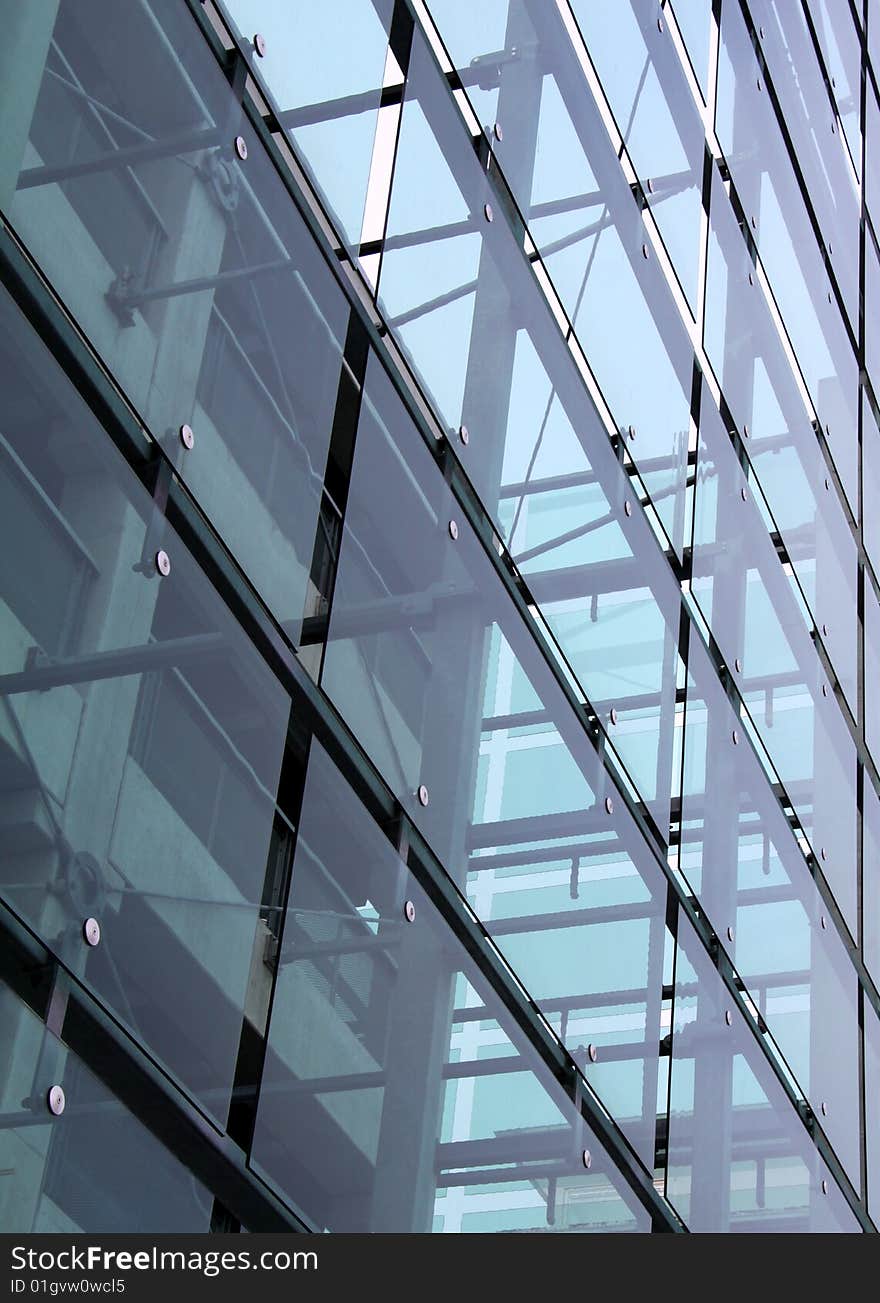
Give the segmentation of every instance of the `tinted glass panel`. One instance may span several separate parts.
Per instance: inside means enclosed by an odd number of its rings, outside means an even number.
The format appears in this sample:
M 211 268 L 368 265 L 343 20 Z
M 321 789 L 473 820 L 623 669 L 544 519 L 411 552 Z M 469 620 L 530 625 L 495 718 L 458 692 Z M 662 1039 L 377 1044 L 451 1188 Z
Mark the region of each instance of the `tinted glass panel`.
M 864 930 L 863 950 L 865 962 L 876 984 L 880 985 L 880 801 L 867 773 L 864 779 L 863 841 L 863 908 Z
M 243 118 L 225 77 L 183 5 L 163 0 L 127 8 L 101 0 L 85 9 L 73 0 L 61 0 L 26 141 L 22 139 L 23 165 L 7 212 L 12 222 L 154 434 L 165 442 L 178 470 L 295 643 L 305 609 L 314 614 L 316 596 L 309 579 L 328 443 L 343 374 L 341 353 L 348 317 L 346 305 L 287 192 Z M 193 428 L 194 446 L 187 452 L 178 433 L 185 422 Z M 247 159 L 239 159 L 232 142 L 239 137 L 247 143 Z
M 662 870 L 623 808 L 588 736 L 539 653 L 536 640 L 514 608 L 377 364 L 368 379 L 321 682 L 462 889 L 468 884 L 477 911 L 539 1004 L 568 1027 L 567 1040 L 577 1050 L 590 1027 L 604 1048 L 599 1064 L 587 1064 L 606 1103 L 647 1153 L 652 1156 L 665 889 Z
M 744 1019 L 685 919 L 680 919 L 676 962 L 667 1195 L 694 1232 L 858 1232 L 858 1223 L 816 1151 L 796 1110 L 772 1072 Z
M 746 735 L 703 649 L 691 639 L 685 737 L 685 781 L 682 811 L 682 869 L 746 984 L 746 988 L 793 1071 L 854 1184 L 859 1185 L 859 1119 L 858 980 L 844 946 L 825 913 L 807 864 Z
M 432 6 L 481 119 L 508 127 L 492 147 L 539 249 L 618 427 L 636 434 L 630 450 L 652 492 L 667 534 L 679 551 L 683 545 L 685 474 L 693 352 L 656 258 L 648 257 L 644 224 L 586 84 L 569 35 L 554 6 L 505 0 L 504 5 L 467 8 L 447 3 Z M 500 237 L 498 215 L 489 229 L 482 214 L 490 191 L 444 87 L 438 83 L 417 40 L 410 71 L 412 81 L 403 120 L 389 232 L 403 241 L 411 231 L 433 227 L 431 246 L 386 254 L 381 290 L 392 316 L 432 297 L 444 309 L 421 323 L 426 353 L 456 359 L 449 342 L 471 336 L 464 410 L 473 391 L 485 397 L 490 377 L 497 385 L 511 365 L 494 341 L 499 327 L 488 314 L 502 307 L 522 312 L 511 281 L 498 285 L 485 252 Z M 464 364 L 457 364 L 456 401 L 440 405 L 451 426 L 458 427 Z M 445 302 L 454 286 L 479 295 L 479 306 L 466 299 L 455 318 Z M 619 366 L 622 353 L 632 351 L 640 357 L 640 370 Z M 469 325 L 483 316 L 492 331 L 488 342 Z M 502 63 L 484 58 L 505 49 Z
M 5 1233 L 75 1234 L 79 1232 L 106 1233 L 204 1233 L 210 1229 L 213 1198 L 187 1168 L 175 1158 L 45 1026 L 6 987 L 0 986 L 0 1045 L 4 1067 L 0 1106 L 0 1225 Z M 60 1084 L 66 1096 L 64 1113 L 54 1117 L 47 1106 L 48 1090 Z
M 264 54 L 253 59 L 253 70 L 267 86 L 277 106 L 279 120 L 316 178 L 349 243 L 356 246 L 360 237 L 380 109 L 380 99 L 385 77 L 392 0 L 376 0 L 364 5 L 338 0 L 293 8 L 284 0 L 225 0 L 224 6 L 246 42 L 258 32 L 264 39 Z M 390 64 L 387 81 L 390 85 L 402 80 L 399 68 Z
M 876 1223 L 880 1216 L 880 1107 L 880 1021 L 870 1006 L 865 1006 L 865 1078 L 866 1112 L 867 1188 L 868 1211 Z
M 0 573 L 0 788 L 6 813 L 0 853 L 0 893 L 133 1033 L 221 1121 L 228 1107 L 253 955 L 266 943 L 260 908 L 289 700 L 173 531 L 155 514 L 151 500 L 8 298 L 0 299 L 0 382 L 4 396 L 4 564 Z M 99 920 L 102 936 L 96 949 L 85 944 L 82 925 L 88 916 Z M 20 535 L 41 538 L 34 555 L 20 550 Z M 159 549 L 171 560 L 167 578 L 156 569 Z
M 454 934 L 317 744 L 312 745 L 289 899 L 277 961 L 278 974 L 253 1150 L 254 1165 L 320 1229 L 351 1231 L 594 1231 L 650 1229 L 645 1215 L 628 1205 L 614 1166 L 488 987 Z M 592 1154 L 589 1172 L 583 1167 L 583 1149 Z M 407 922 L 406 903 L 415 908 Z
M 865 589 L 864 637 L 865 674 L 865 730 L 866 742 L 880 768 L 880 607 L 872 584 L 866 578 Z
M 822 51 L 856 172 L 861 173 L 860 93 L 861 77 L 861 58 L 860 35 L 848 4 L 842 4 L 835 0 L 811 0 L 810 11 Z
M 710 47 L 710 33 L 712 18 L 711 7 L 702 0 L 675 0 L 673 8 L 677 23 L 704 99 L 708 100 L 708 90 Z
M 720 51 L 716 127 L 738 193 L 751 222 L 763 262 L 820 421 L 853 508 L 857 508 L 857 361 L 832 293 L 828 277 L 754 52 L 738 5 L 727 4 L 722 12 L 722 43 Z
M 862 449 L 863 503 L 880 502 L 880 433 L 870 404 L 863 393 L 862 402 Z M 864 510 L 862 519 L 864 545 L 876 575 L 880 576 L 880 512 L 873 510 Z

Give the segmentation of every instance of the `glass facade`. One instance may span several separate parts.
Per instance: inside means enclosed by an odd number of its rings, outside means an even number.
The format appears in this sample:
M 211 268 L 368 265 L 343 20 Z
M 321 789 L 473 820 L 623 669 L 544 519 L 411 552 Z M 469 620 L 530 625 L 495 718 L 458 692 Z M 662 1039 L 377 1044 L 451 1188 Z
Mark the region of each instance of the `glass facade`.
M 320 6 L 269 0 L 0 0 L 0 473 L 0 1231 L 870 1232 L 880 1227 L 880 151 L 880 0 L 325 0 Z

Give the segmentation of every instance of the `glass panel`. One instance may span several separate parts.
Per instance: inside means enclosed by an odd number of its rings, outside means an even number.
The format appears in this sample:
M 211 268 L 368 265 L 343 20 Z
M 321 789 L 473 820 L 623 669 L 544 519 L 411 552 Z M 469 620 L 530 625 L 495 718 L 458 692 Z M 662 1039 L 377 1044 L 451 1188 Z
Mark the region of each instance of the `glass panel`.
M 705 345 L 740 433 L 748 434 L 750 457 L 800 583 L 852 709 L 857 710 L 857 548 L 790 369 L 718 173 L 713 173 L 706 301 Z
M 864 640 L 865 673 L 864 677 L 865 691 L 865 740 L 877 764 L 880 768 L 880 605 L 870 580 L 866 575 L 865 588 Z
M 755 24 L 762 30 L 761 46 L 769 67 L 796 153 L 844 301 L 854 335 L 858 334 L 859 294 L 859 204 L 850 162 L 816 55 L 803 7 L 780 0 L 751 0 L 749 5 Z
M 679 917 L 676 965 L 671 1078 L 667 1196 L 694 1232 L 858 1232 L 859 1225 L 812 1143 L 803 1124 L 686 919 Z
M 4 810 L 0 860 L 0 892 L 8 905 L 51 944 L 60 958 L 222 1124 L 228 1108 L 252 962 L 266 941 L 260 906 L 290 701 L 240 628 L 48 353 L 6 295 L 0 299 L 0 386 L 4 395 L 2 544 L 0 575 L 0 791 Z M 85 945 L 82 926 L 88 916 L 101 923 L 100 946 Z M 159 548 L 171 559 L 167 578 L 156 571 Z
M 860 92 L 861 80 L 861 39 L 848 4 L 842 4 L 837 0 L 811 0 L 810 11 L 816 29 L 856 172 L 861 175 Z
M 394 395 L 378 363 L 370 363 L 321 682 L 463 891 L 468 882 L 476 910 L 540 1005 L 555 1019 L 572 1048 L 583 1049 L 586 1027 L 603 1047 L 601 1061 L 587 1072 L 646 1160 L 653 1163 L 659 1005 L 666 884 L 662 870 L 611 788 L 594 746 L 542 659 L 537 642 L 507 597 L 481 546 L 457 511 L 453 497 Z
M 122 1104 L 5 986 L 0 986 L 0 1044 L 4 1066 L 0 1099 L 0 1225 L 5 1233 L 68 1234 L 80 1232 L 130 1234 L 133 1228 L 144 1234 L 209 1232 L 214 1197 Z M 66 1096 L 64 1113 L 53 1117 L 46 1100 L 50 1087 L 60 1085 Z
M 862 398 L 862 436 L 863 504 L 880 502 L 880 433 L 869 401 L 863 391 Z M 863 509 L 862 517 L 863 539 L 868 558 L 877 576 L 880 577 L 880 512 Z
M 880 801 L 870 779 L 866 772 L 864 778 L 863 843 L 863 953 L 865 962 L 876 984 L 880 985 Z
M 702 169 L 705 145 L 704 127 L 668 31 L 662 20 L 659 0 L 624 0 L 613 5 L 597 5 L 591 0 L 574 0 L 573 8 L 589 52 L 611 106 L 619 130 L 640 179 L 691 308 L 695 313 L 700 245 Z
M 689 57 L 704 99 L 708 101 L 708 90 L 710 47 L 710 35 L 712 20 L 711 6 L 703 0 L 675 0 L 673 9 L 678 26 L 686 46 Z
M 880 108 L 872 83 L 869 78 L 866 89 L 866 142 L 865 146 L 866 164 L 864 183 L 864 191 L 867 208 L 876 229 L 880 226 Z M 880 22 L 875 15 L 874 25 L 880 27 Z
M 163 440 L 179 472 L 293 640 L 298 643 L 303 613 L 314 614 L 317 596 L 309 580 L 329 439 L 340 386 L 348 386 L 340 358 L 349 315 L 346 300 L 317 251 L 283 183 L 248 127 L 217 62 L 184 7 L 171 0 L 151 0 L 130 10 L 100 0 L 87 11 L 73 0 L 61 0 L 46 63 L 32 70 L 36 107 L 22 143 L 23 167 L 7 210 L 12 222 L 156 437 Z M 194 432 L 194 446 L 187 452 L 178 433 L 185 422 Z M 234 138 L 247 141 L 247 160 L 236 157 Z
M 880 395 L 880 261 L 870 228 L 865 232 L 865 363 L 869 379 L 875 395 Z M 875 514 L 871 512 L 863 512 L 865 516 Z
M 265 39 L 264 54 L 253 59 L 253 70 L 267 86 L 277 106 L 279 120 L 312 171 L 350 246 L 359 244 L 385 76 L 392 0 L 373 0 L 366 4 L 353 4 L 348 0 L 327 0 L 320 4 L 293 7 L 285 0 L 227 0 L 222 4 L 245 40 L 250 41 L 257 32 Z M 388 84 L 403 81 L 399 68 L 390 65 Z
M 722 16 L 722 40 L 719 63 L 716 129 L 740 198 L 752 222 L 761 257 L 832 454 L 854 511 L 858 505 L 857 458 L 857 360 L 832 293 L 829 278 L 817 243 L 741 13 L 739 5 L 726 4 Z
M 619 427 L 636 435 L 630 449 L 648 485 L 667 534 L 680 554 L 684 539 L 684 496 L 693 352 L 658 261 L 649 257 L 644 226 L 556 8 L 511 0 L 509 4 L 468 7 L 466 25 L 443 21 L 450 4 L 432 6 L 483 121 L 500 122 L 504 134 L 492 145 Z M 515 329 L 552 321 L 523 263 L 522 250 L 498 213 L 491 224 L 484 217 L 485 202 L 499 204 L 421 37 L 416 34 L 402 123 L 380 292 L 385 309 L 413 357 L 447 424 L 457 430 L 461 419 L 484 444 L 492 410 L 506 412 Z M 497 495 L 497 466 L 493 478 L 473 479 L 490 504 Z M 624 352 L 640 356 L 639 371 L 619 365 Z M 490 88 L 477 95 L 474 81 Z
M 694 533 L 694 596 L 709 622 L 730 671 L 751 712 L 759 734 L 786 788 L 851 928 L 856 936 L 855 813 L 856 751 L 822 669 L 793 593 L 763 525 L 753 491 L 741 468 L 712 401 L 704 389 L 702 406 Z
M 866 1000 L 865 1011 L 865 1078 L 866 1112 L 867 1191 L 868 1211 L 876 1225 L 880 1220 L 880 1021 Z
M 858 980 L 843 943 L 826 916 L 802 852 L 764 772 L 702 646 L 691 639 L 686 716 L 681 868 L 745 983 L 747 989 L 856 1187 L 860 1184 L 859 1115 Z
M 252 1153 L 253 1165 L 320 1229 L 339 1231 L 648 1231 L 646 1213 L 633 1205 L 616 1168 L 511 1019 L 464 949 L 320 747 L 312 743 L 288 905 L 277 959 L 278 973 Z M 591 1169 L 584 1169 L 583 1149 L 591 1151 Z

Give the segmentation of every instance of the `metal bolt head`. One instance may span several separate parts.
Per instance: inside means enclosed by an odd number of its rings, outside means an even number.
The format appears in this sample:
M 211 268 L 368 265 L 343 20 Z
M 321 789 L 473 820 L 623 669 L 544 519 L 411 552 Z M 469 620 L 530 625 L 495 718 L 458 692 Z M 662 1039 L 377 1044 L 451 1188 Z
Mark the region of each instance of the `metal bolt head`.
M 649 256 L 649 252 L 647 243 L 643 243 L 642 248 L 642 253 L 643 257 L 647 260 Z
M 256 33 L 253 38 L 253 44 L 255 52 L 261 59 L 265 56 L 266 48 L 266 44 L 265 39 L 262 34 Z
M 411 900 L 406 900 L 404 907 L 404 914 L 405 918 L 408 923 L 413 923 L 415 919 L 416 913 L 414 902 Z
M 459 535 L 459 528 L 457 522 L 453 519 L 448 522 L 448 531 L 450 536 L 453 541 L 457 540 Z
M 617 725 L 618 716 L 616 708 L 612 707 L 609 716 L 611 725 Z
M 824 484 L 826 491 L 830 491 L 830 479 L 826 476 L 824 479 Z
M 242 161 L 246 160 L 248 155 L 248 151 L 246 142 L 243 136 L 239 135 L 235 138 L 234 144 L 235 152 L 239 159 Z
M 822 1101 L 820 1105 L 820 1109 L 823 1116 L 827 1116 L 828 1108 L 827 1110 L 827 1105 L 826 1101 Z
M 821 1182 L 821 1188 L 823 1195 L 827 1195 L 828 1191 L 828 1182 L 824 1177 Z
M 627 429 L 628 436 L 631 441 L 635 439 L 636 435 L 636 430 L 634 425 L 630 424 Z
M 180 426 L 179 433 L 180 441 L 187 450 L 192 450 L 194 446 L 194 434 L 190 425 L 186 423 Z
M 166 577 L 170 574 L 171 568 L 171 564 L 169 556 L 165 551 L 160 549 L 156 554 L 155 559 L 156 569 L 161 576 Z
M 742 672 L 742 663 L 741 658 L 737 657 L 734 662 L 735 666 L 735 670 L 738 672 Z
M 469 442 L 469 431 L 467 425 L 461 424 L 458 433 L 460 441 L 463 445 L 467 446 Z
M 423 784 L 418 787 L 418 791 L 417 793 L 419 802 L 423 807 L 427 807 L 429 803 L 429 793 L 427 787 Z
M 494 213 L 492 207 L 490 203 L 486 203 L 484 206 L 484 214 L 487 221 L 492 222 L 494 219 Z
M 726 1010 L 724 1016 L 726 1025 L 731 1027 L 732 1023 L 732 1014 L 730 1010 Z
M 663 25 L 663 21 L 661 17 L 658 17 L 657 22 L 657 27 L 659 32 L 662 32 L 664 30 Z
M 727 938 L 729 942 L 733 942 L 735 933 L 732 926 L 728 926 L 726 932 Z
M 624 504 L 624 513 L 627 517 L 631 517 L 632 513 L 632 504 L 627 500 Z
M 610 796 L 606 797 L 604 802 L 606 811 L 609 815 L 613 813 L 614 807 L 613 800 Z
M 743 486 L 741 489 L 741 497 L 744 502 L 746 502 L 748 497 L 746 488 Z
M 88 917 L 83 924 L 83 935 L 86 943 L 91 947 L 95 947 L 100 943 L 101 937 L 101 929 L 98 920 L 93 917 Z
M 732 741 L 734 745 L 738 745 L 739 741 L 739 736 L 738 732 L 735 728 L 732 732 Z
M 748 281 L 750 285 L 754 285 L 754 275 L 752 271 L 749 271 L 748 276 Z
M 830 427 L 830 423 L 825 423 L 825 432 L 826 438 L 830 438 L 831 432 Z
M 822 629 L 823 636 L 827 636 L 829 631 L 828 624 L 823 622 Z
M 822 695 L 827 698 L 828 694 L 828 688 L 827 684 L 823 683 L 822 686 Z
M 588 1058 L 591 1063 L 595 1063 L 598 1058 L 598 1049 L 596 1045 L 592 1043 L 590 1043 L 587 1048 Z
M 757 229 L 757 219 L 755 215 L 752 215 L 750 221 L 751 219 L 751 225 L 753 229 Z
M 762 40 L 764 37 L 764 30 L 763 26 L 759 26 L 759 35 Z
M 823 861 L 827 861 L 827 851 L 824 846 L 820 848 L 820 856 Z
M 63 1089 L 60 1085 L 53 1085 L 47 1093 L 47 1102 L 50 1112 L 55 1116 L 60 1116 L 64 1111 L 66 1103 L 65 1093 Z
M 759 92 L 762 90 L 762 85 L 761 78 L 757 76 L 756 81 L 756 85 Z
M 654 183 L 652 179 L 648 177 L 647 182 L 647 188 L 650 193 L 654 193 Z
M 497 141 L 503 140 L 503 131 L 500 123 L 497 120 L 493 125 L 493 133 Z
M 584 1168 L 589 1170 L 592 1164 L 592 1158 L 591 1153 L 588 1149 L 584 1149 L 582 1153 L 582 1160 Z
M 832 294 L 830 290 L 827 293 L 827 297 L 829 304 L 832 303 Z
M 743 429 L 743 437 L 747 439 L 750 437 L 750 433 L 748 424 L 744 424 Z
M 820 926 L 822 930 L 827 930 L 827 918 L 824 914 L 820 916 Z

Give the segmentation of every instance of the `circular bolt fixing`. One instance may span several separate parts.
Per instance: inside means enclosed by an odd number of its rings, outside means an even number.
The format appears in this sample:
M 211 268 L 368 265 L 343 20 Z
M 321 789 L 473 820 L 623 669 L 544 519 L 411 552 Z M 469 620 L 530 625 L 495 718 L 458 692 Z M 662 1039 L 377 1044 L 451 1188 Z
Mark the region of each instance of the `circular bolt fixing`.
M 414 902 L 411 900 L 406 900 L 404 907 L 404 914 L 405 918 L 408 923 L 413 923 L 415 919 L 416 913 Z
M 469 442 L 469 431 L 466 425 L 462 424 L 459 428 L 458 434 L 460 440 L 463 445 L 467 446 Z
M 497 141 L 503 140 L 503 131 L 500 123 L 496 121 L 493 126 L 493 133 Z
M 836 125 L 834 120 L 832 118 L 831 126 L 831 130 L 832 134 L 836 134 Z
M 590 1170 L 592 1163 L 592 1158 L 591 1153 L 588 1149 L 584 1149 L 582 1153 L 582 1160 L 584 1168 Z
M 60 1085 L 54 1085 L 49 1090 L 47 1094 L 47 1102 L 50 1112 L 55 1116 L 60 1116 L 64 1111 L 66 1103 L 65 1093 L 63 1089 Z
M 762 85 L 761 78 L 757 76 L 756 81 L 757 90 L 760 92 L 762 89 Z
M 611 725 L 616 725 L 618 718 L 616 708 L 612 707 L 609 716 Z
M 188 451 L 193 449 L 194 445 L 194 434 L 190 424 L 184 424 L 180 426 L 179 433 L 180 440 L 183 445 Z
M 751 225 L 753 229 L 757 230 L 757 219 L 755 215 L 752 215 L 750 221 L 751 219 Z
M 454 541 L 458 539 L 459 529 L 457 522 L 454 519 L 449 521 L 448 526 L 448 531 L 451 538 Z
M 820 1105 L 820 1110 L 822 1115 L 827 1116 L 828 1109 L 827 1108 L 827 1103 L 823 1100 Z
M 650 194 L 654 192 L 654 183 L 652 179 L 648 177 L 647 182 L 647 188 Z
M 733 927 L 729 926 L 726 931 L 727 938 L 729 942 L 734 942 L 734 931 Z
M 631 441 L 635 439 L 636 435 L 636 431 L 634 425 L 630 424 L 627 429 L 628 436 Z
M 749 271 L 748 276 L 748 281 L 750 285 L 754 285 L 754 275 L 752 271 Z
M 827 930 L 827 917 L 823 914 L 820 918 L 820 926 L 822 930 Z
M 763 26 L 759 26 L 759 35 L 761 39 L 764 39 L 764 30 Z
M 494 219 L 494 213 L 491 204 L 487 203 L 484 206 L 484 214 L 487 221 L 492 222 Z
M 828 1191 L 828 1182 L 824 1177 L 821 1182 L 821 1188 L 823 1195 L 827 1195 Z
M 829 304 L 831 304 L 833 300 L 831 291 L 829 290 L 827 293 L 827 297 Z
M 830 438 L 831 435 L 830 424 L 826 422 L 825 428 L 825 432 L 826 438 Z
M 745 487 L 741 487 L 741 497 L 744 502 L 748 501 L 747 500 L 747 491 Z
M 662 32 L 664 29 L 663 25 L 663 21 L 661 17 L 658 17 L 657 22 L 657 27 L 659 32 Z
M 155 559 L 155 563 L 157 571 L 162 577 L 166 577 L 170 574 L 171 568 L 171 563 L 168 554 L 163 550 L 159 550 L 156 554 Z
M 827 684 L 823 683 L 822 686 L 822 695 L 827 698 L 828 694 L 828 688 Z
M 259 58 L 265 57 L 266 47 L 265 39 L 262 34 L 256 33 L 253 38 L 253 44 L 255 52 Z
M 827 861 L 827 849 L 823 846 L 820 850 L 820 856 L 823 861 Z
M 828 248 L 829 255 L 833 255 L 833 245 L 831 241 L 829 241 Z
M 89 917 L 84 921 L 83 928 L 83 934 L 85 942 L 91 947 L 95 947 L 100 943 L 101 937 L 101 929 L 98 920 L 93 917 Z
M 643 257 L 647 260 L 649 256 L 648 246 L 644 242 L 642 246 L 642 251 Z
M 626 501 L 624 505 L 624 513 L 627 517 L 631 517 L 632 513 L 632 507 L 630 502 Z
M 732 1026 L 732 1014 L 730 1010 L 725 1010 L 725 1022 L 727 1026 Z
M 738 673 L 742 671 L 742 663 L 741 658 L 737 657 L 734 662 L 735 666 L 735 669 Z
M 748 424 L 744 424 L 743 429 L 743 437 L 747 439 L 750 437 L 749 427 Z
M 828 636 L 829 629 L 827 623 L 823 623 L 822 628 L 822 632 L 824 636 Z
M 828 477 L 824 477 L 824 483 L 826 491 L 830 491 L 830 481 Z
M 246 142 L 243 136 L 240 135 L 235 138 L 234 144 L 235 152 L 239 159 L 242 161 L 246 160 L 248 155 L 248 151 Z
M 419 786 L 417 794 L 419 802 L 423 807 L 427 807 L 429 803 L 429 793 L 427 787 L 423 784 Z
M 598 1050 L 596 1044 L 590 1043 L 587 1050 L 589 1061 L 594 1064 L 598 1058 Z
M 739 736 L 738 732 L 735 728 L 732 732 L 732 741 L 734 745 L 739 745 Z
M 609 815 L 613 813 L 614 807 L 613 801 L 610 796 L 605 798 L 605 807 L 606 811 Z

